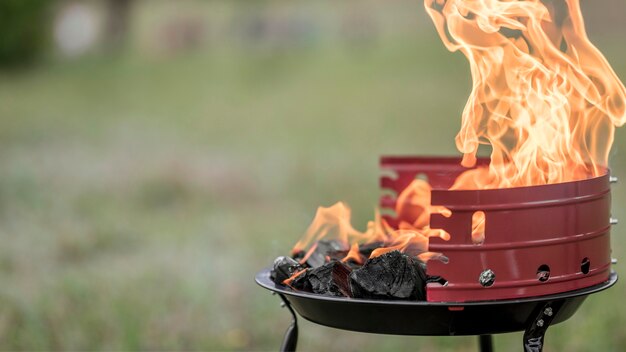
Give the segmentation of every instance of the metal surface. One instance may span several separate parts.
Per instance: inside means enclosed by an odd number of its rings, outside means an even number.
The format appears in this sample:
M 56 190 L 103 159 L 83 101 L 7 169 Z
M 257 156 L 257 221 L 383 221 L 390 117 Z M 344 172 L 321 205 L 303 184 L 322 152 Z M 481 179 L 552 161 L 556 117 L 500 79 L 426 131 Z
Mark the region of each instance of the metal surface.
M 545 343 L 545 334 L 548 328 L 553 322 L 555 317 L 562 308 L 564 303 L 563 300 L 554 300 L 552 301 L 546 301 L 543 306 L 539 306 L 535 314 L 534 319 L 531 320 L 524 333 L 523 340 L 524 351 L 529 352 L 537 352 L 542 350 Z
M 455 302 L 486 301 L 541 296 L 576 290 L 605 282 L 609 278 L 611 261 L 610 252 L 610 186 L 608 172 L 601 176 L 578 181 L 530 187 L 478 190 L 448 190 L 458 175 L 467 170 L 460 165 L 460 158 L 382 157 L 381 168 L 389 175 L 381 177 L 381 188 L 392 192 L 381 197 L 381 208 L 388 211 L 395 209 L 397 196 L 416 178 L 427 178 L 432 187 L 431 204 L 448 208 L 453 213 L 449 218 L 436 214 L 431 216 L 431 228 L 446 230 L 451 236 L 449 241 L 434 237 L 430 238 L 429 251 L 442 253 L 449 258 L 448 264 L 435 260 L 428 262 L 428 275 L 444 277 L 448 282 L 447 287 L 433 282 L 427 286 L 428 300 L 432 302 Z M 481 210 L 485 215 L 485 238 L 482 244 L 473 244 L 471 236 L 473 214 Z M 484 287 L 476 278 L 488 268 L 497 274 L 497 279 L 490 287 Z M 393 226 L 406 219 L 386 215 L 385 219 Z M 480 159 L 477 165 L 488 165 L 488 159 Z M 588 260 L 588 268 L 581 269 L 581 262 Z
M 479 335 L 481 351 L 493 351 L 491 334 L 524 331 L 524 351 L 541 351 L 545 343 L 545 333 L 549 326 L 565 321 L 575 313 L 587 296 L 613 286 L 618 277 L 609 267 L 616 261 L 610 257 L 610 228 L 618 222 L 610 217 L 610 184 L 616 181 L 607 174 L 579 181 L 539 186 L 501 189 L 448 191 L 457 176 L 468 169 L 461 167 L 459 158 L 387 157 L 381 159 L 381 167 L 388 175 L 381 177 L 381 189 L 390 191 L 381 197 L 380 207 L 387 213 L 384 217 L 391 226 L 410 220 L 392 215 L 397 203 L 396 197 L 416 178 L 427 179 L 432 187 L 431 204 L 446 207 L 452 212 L 452 216 L 431 215 L 431 228 L 446 230 L 452 237 L 446 242 L 439 238 L 430 238 L 429 251 L 442 253 L 450 259 L 447 264 L 436 260 L 428 262 L 428 275 L 443 277 L 440 283 L 432 282 L 427 285 L 427 301 L 384 301 L 333 297 L 293 291 L 270 280 L 268 268 L 256 274 L 256 283 L 278 294 L 295 318 L 285 335 L 282 351 L 296 348 L 298 329 L 295 311 L 308 320 L 326 326 L 355 331 L 384 334 L 434 336 Z M 485 214 L 485 240 L 480 244 L 473 244 L 471 237 L 473 215 L 479 211 Z M 488 165 L 489 159 L 478 159 L 478 166 Z
M 295 351 L 297 347 L 298 335 L 298 331 L 297 316 L 286 297 L 282 294 L 278 294 L 282 301 L 282 306 L 288 309 L 292 316 L 292 321 L 290 325 L 287 329 L 285 333 L 283 341 L 281 345 L 280 352 L 288 352 Z
M 494 272 L 490 269 L 486 269 L 480 274 L 478 282 L 482 285 L 480 286 L 487 287 L 492 286 L 495 281 L 496 276 Z
M 456 302 L 396 301 L 367 300 L 325 296 L 302 292 L 296 292 L 281 285 L 276 285 L 269 277 L 269 268 L 256 274 L 256 281 L 260 286 L 284 296 L 294 310 L 306 319 L 319 324 L 340 329 L 372 333 L 403 335 L 441 336 L 494 334 L 526 330 L 529 321 L 534 320 L 538 312 L 546 308 L 546 302 L 560 302 L 560 310 L 552 315 L 552 325 L 564 321 L 572 316 L 589 294 L 601 291 L 615 284 L 618 276 L 613 272 L 607 281 L 588 288 L 548 296 L 487 302 L 460 303 Z
M 493 352 L 493 339 L 492 335 L 480 335 L 479 338 L 479 348 L 480 352 Z

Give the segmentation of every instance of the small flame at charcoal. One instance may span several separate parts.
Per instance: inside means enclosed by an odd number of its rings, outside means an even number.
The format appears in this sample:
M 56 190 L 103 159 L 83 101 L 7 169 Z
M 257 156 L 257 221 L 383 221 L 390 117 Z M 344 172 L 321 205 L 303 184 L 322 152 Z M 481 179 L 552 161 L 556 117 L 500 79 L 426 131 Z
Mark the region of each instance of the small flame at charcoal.
M 310 286 L 306 278 L 308 271 L 308 269 L 302 269 L 297 271 L 290 277 L 282 282 L 282 284 L 289 286 L 293 288 L 306 291 Z
M 362 261 L 361 255 L 359 251 L 359 247 L 358 243 L 353 243 L 348 254 L 340 261 L 345 262 L 347 262 L 352 261 L 358 264 L 363 264 L 363 259 Z
M 402 218 L 410 220 L 402 223 L 399 230 L 392 229 L 376 211 L 374 221 L 369 222 L 365 232 L 358 231 L 351 225 L 351 211 L 345 204 L 340 202 L 328 208 L 320 207 L 313 221 L 303 238 L 297 242 L 292 251 L 295 257 L 305 253 L 299 260 L 301 264 L 307 263 L 313 267 L 320 266 L 325 262 L 324 258 L 327 248 L 317 249 L 318 245 L 326 247 L 330 240 L 335 246 L 334 250 L 349 250 L 346 261 L 350 258 L 358 263 L 363 260 L 357 254 L 359 244 L 377 244 L 373 250 L 374 256 L 395 250 L 405 251 L 410 250 L 410 255 L 419 256 L 424 260 L 429 260 L 433 258 L 443 258 L 440 253 L 428 253 L 428 237 L 437 237 L 445 240 L 449 239 L 449 234 L 443 230 L 430 228 L 429 221 L 431 214 L 440 214 L 444 216 L 450 216 L 451 212 L 443 207 L 430 205 L 430 185 L 422 180 L 415 180 L 400 197 L 398 204 L 397 213 L 402 214 Z
M 274 282 L 278 284 L 283 283 L 287 279 L 291 277 L 296 273 L 304 269 L 300 264 L 300 263 L 293 259 L 285 256 L 281 256 L 276 258 L 273 265 L 273 269 L 271 270 L 270 277 Z
M 374 258 L 386 253 L 393 251 L 407 252 L 407 249 L 411 246 L 417 246 L 416 251 L 419 253 L 427 251 L 427 237 L 421 236 L 416 232 L 409 230 L 399 230 L 397 236 L 392 243 L 389 244 L 384 247 L 378 248 L 371 252 L 370 259 Z

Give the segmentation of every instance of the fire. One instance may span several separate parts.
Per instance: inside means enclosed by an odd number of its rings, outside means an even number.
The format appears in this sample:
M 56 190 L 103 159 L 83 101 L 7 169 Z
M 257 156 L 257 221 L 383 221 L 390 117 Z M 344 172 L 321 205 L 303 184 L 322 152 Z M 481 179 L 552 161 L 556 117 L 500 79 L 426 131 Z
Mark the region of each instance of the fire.
M 451 217 L 451 211 L 443 206 L 431 206 L 431 187 L 427 182 L 420 179 L 416 179 L 398 196 L 396 204 L 396 211 L 397 217 L 404 220 L 399 225 L 400 230 L 411 230 L 419 232 L 423 234 L 427 237 L 439 237 L 447 241 L 450 235 L 446 231 L 430 228 L 430 218 L 431 214 L 440 214 L 446 217 Z
M 472 219 L 472 232 L 471 234 L 473 244 L 481 244 L 484 242 L 485 236 L 486 218 L 485 213 L 481 211 L 478 211 L 473 214 Z
M 434 258 L 446 260 L 441 254 L 428 252 L 428 238 L 437 237 L 447 240 L 450 235 L 443 230 L 430 228 L 429 223 L 430 215 L 434 213 L 450 216 L 451 212 L 443 207 L 430 205 L 431 187 L 426 181 L 416 179 L 402 194 L 399 199 L 396 211 L 405 221 L 400 224 L 400 229 L 396 230 L 390 227 L 377 211 L 374 221 L 370 221 L 365 232 L 358 231 L 351 225 L 351 212 L 349 207 L 343 203 L 339 202 L 330 207 L 319 207 L 313 220 L 302 239 L 296 243 L 292 251 L 293 254 L 306 251 L 300 262 L 304 263 L 315 252 L 318 242 L 323 239 L 336 241 L 346 250 L 350 248 L 349 252 L 341 261 L 347 261 L 351 259 L 358 263 L 361 262 L 358 244 L 380 243 L 380 248 L 375 249 L 370 256 L 371 258 L 396 249 L 416 256 L 425 261 Z M 405 219 L 411 219 L 410 223 Z
M 417 246 L 417 251 L 421 253 L 427 251 L 428 242 L 426 236 L 422 236 L 419 232 L 407 230 L 399 230 L 397 234 L 393 240 L 393 242 L 384 247 L 377 248 L 371 253 L 370 258 L 373 258 L 394 250 L 406 251 L 411 245 Z
M 351 211 L 349 207 L 341 202 L 339 202 L 330 207 L 319 207 L 313 221 L 307 230 L 305 236 L 299 241 L 295 245 L 292 252 L 295 253 L 309 247 L 312 243 L 314 246 L 316 242 L 324 238 L 336 238 L 343 244 L 348 244 L 352 238 L 359 237 L 363 234 L 353 228 L 351 224 Z M 310 256 L 310 248 L 308 253 Z
M 457 148 L 464 154 L 463 165 L 469 167 L 474 166 L 479 143 L 492 146 L 491 162 L 488 168 L 481 168 L 467 172 L 458 179 L 452 189 L 481 189 L 540 185 L 578 180 L 604 173 L 614 136 L 614 128 L 626 123 L 626 90 L 600 51 L 592 45 L 587 36 L 578 0 L 568 0 L 544 2 L 537 0 L 425 0 L 425 6 L 444 44 L 449 50 L 462 52 L 469 60 L 473 84 L 472 91 L 462 116 L 462 127 L 456 138 Z
M 353 243 L 348 253 L 342 260 L 342 262 L 346 262 L 350 260 L 351 260 L 359 264 L 363 264 L 359 251 L 359 247 L 358 243 Z
M 318 241 L 324 239 L 330 239 L 338 241 L 345 249 L 349 248 L 351 244 L 356 243 L 384 242 L 387 238 L 386 234 L 392 230 L 377 213 L 374 221 L 368 223 L 367 231 L 363 232 L 356 230 L 351 223 L 351 210 L 346 204 L 339 202 L 330 207 L 319 207 L 313 220 L 302 239 L 298 241 L 292 250 L 294 254 L 307 249 L 306 253 L 303 259 L 304 262 L 315 249 Z
M 473 84 L 470 96 L 462 115 L 462 127 L 456 138 L 456 146 L 463 155 L 462 166 L 474 168 L 479 145 L 491 145 L 491 160 L 488 166 L 471 169 L 460 175 L 450 189 L 455 190 L 502 188 L 541 185 L 579 180 L 605 174 L 615 129 L 626 122 L 626 89 L 601 53 L 588 39 L 578 0 L 543 1 L 533 0 L 425 0 L 425 7 L 447 49 L 463 53 L 469 61 Z M 358 231 L 350 224 L 350 209 L 342 202 L 327 208 L 319 208 L 313 222 L 302 239 L 294 246 L 294 253 L 308 249 L 303 261 L 314 251 L 318 240 L 333 239 L 350 251 L 344 260 L 359 258 L 358 244 L 380 242 L 381 246 L 371 253 L 372 258 L 393 250 L 400 250 L 416 256 L 423 261 L 434 259 L 447 260 L 442 254 L 428 252 L 428 241 L 431 236 L 448 240 L 451 236 L 444 231 L 430 228 L 430 214 L 452 215 L 447 208 L 431 206 L 431 187 L 426 181 L 414 180 L 397 198 L 396 214 L 401 221 L 397 229 L 392 229 L 377 213 L 374 221 L 369 223 L 365 232 Z M 487 220 L 485 213 L 477 211 L 472 218 L 472 241 L 476 244 L 484 243 Z
M 282 282 L 286 285 L 291 287 L 291 283 L 301 275 L 305 273 L 307 269 L 303 269 L 296 272 L 290 277 Z

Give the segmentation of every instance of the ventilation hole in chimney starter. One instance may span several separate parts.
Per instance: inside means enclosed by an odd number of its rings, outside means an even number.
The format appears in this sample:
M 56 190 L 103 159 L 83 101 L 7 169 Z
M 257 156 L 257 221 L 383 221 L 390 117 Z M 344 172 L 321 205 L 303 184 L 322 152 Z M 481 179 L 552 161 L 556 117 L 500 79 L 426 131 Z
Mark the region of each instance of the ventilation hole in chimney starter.
M 543 264 L 538 268 L 537 273 L 537 278 L 540 282 L 544 282 L 548 280 L 550 276 L 550 269 L 548 265 L 544 264 Z
M 485 213 L 482 211 L 478 211 L 473 214 L 472 219 L 472 231 L 471 235 L 473 243 L 477 245 L 483 244 L 485 238 L 486 222 Z
M 584 274 L 588 274 L 590 270 L 590 261 L 588 257 L 585 257 L 581 262 L 581 272 Z

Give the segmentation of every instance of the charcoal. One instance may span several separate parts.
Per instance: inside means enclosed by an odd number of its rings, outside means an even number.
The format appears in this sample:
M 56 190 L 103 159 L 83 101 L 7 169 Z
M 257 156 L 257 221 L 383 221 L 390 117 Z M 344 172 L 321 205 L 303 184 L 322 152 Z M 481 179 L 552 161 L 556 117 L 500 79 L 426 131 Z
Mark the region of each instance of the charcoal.
M 352 259 L 350 259 L 344 262 L 351 270 L 353 270 L 361 268 L 363 263 L 366 261 L 366 260 L 367 259 L 362 257 L 362 261 L 359 263 Z
M 385 299 L 392 300 L 396 299 L 413 300 L 426 300 L 426 294 L 425 288 L 426 276 L 423 264 L 418 260 L 396 251 L 392 251 L 370 259 L 361 268 L 353 271 L 350 275 L 350 283 L 352 290 L 353 297 L 357 298 L 378 299 Z
M 336 251 L 342 250 L 344 249 L 343 245 L 339 242 L 334 240 L 319 240 L 317 244 L 316 248 L 306 261 L 306 263 L 309 267 L 314 268 L 320 267 L 327 262 L 327 258 L 331 252 Z
M 370 242 L 372 243 L 367 243 L 359 245 L 359 251 L 364 258 L 369 258 L 371 254 L 374 250 L 383 246 L 385 244 L 382 242 Z
M 313 292 L 311 284 L 309 280 L 309 275 L 310 269 L 308 269 L 303 273 L 295 277 L 292 282 L 291 280 L 290 286 L 295 289 L 301 291 Z
M 288 279 L 291 276 L 298 271 L 303 270 L 303 267 L 295 260 L 291 258 L 283 256 L 280 256 L 275 259 L 273 266 L 273 268 L 270 273 L 270 278 L 277 284 L 282 284 L 284 280 Z
M 332 277 L 331 284 L 329 290 L 332 292 L 348 297 L 352 297 L 352 293 L 349 276 L 352 270 L 352 268 L 338 261 L 332 272 Z
M 300 260 L 304 258 L 306 254 L 306 251 L 302 250 L 298 250 L 292 254 L 292 258 L 297 261 L 300 262 Z
M 328 252 L 327 256 L 331 262 L 333 260 L 340 261 L 347 256 L 349 251 L 345 250 L 332 250 Z
M 315 293 L 333 296 L 346 296 L 350 297 L 351 293 L 349 281 L 349 277 L 351 269 L 343 263 L 334 260 L 317 268 L 308 270 L 307 275 L 308 282 L 310 283 L 311 291 Z
M 359 253 L 360 260 L 356 260 L 352 258 L 347 259 L 349 260 L 343 261 L 343 259 L 348 255 L 349 251 L 347 250 L 338 250 L 329 252 L 328 257 L 330 261 L 335 260 L 344 262 L 350 269 L 356 269 L 361 267 L 363 263 L 368 259 L 366 257 Z

